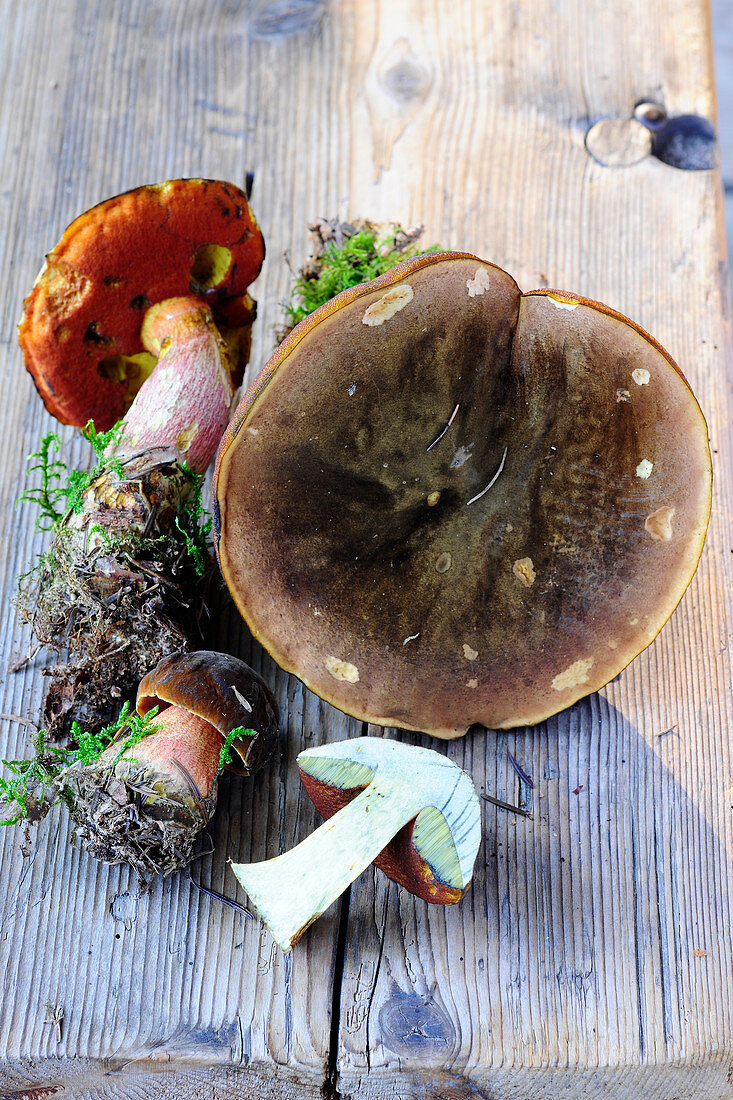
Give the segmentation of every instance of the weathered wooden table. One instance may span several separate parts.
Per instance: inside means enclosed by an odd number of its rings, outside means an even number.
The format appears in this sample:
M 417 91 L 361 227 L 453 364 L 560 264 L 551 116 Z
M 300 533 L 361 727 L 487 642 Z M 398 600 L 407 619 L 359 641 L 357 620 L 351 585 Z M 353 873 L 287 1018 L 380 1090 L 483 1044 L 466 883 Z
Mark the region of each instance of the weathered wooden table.
M 708 418 L 717 480 L 708 542 L 694 583 L 658 640 L 606 689 L 534 729 L 475 733 L 442 749 L 471 772 L 480 791 L 517 797 L 507 747 L 535 778 L 535 818 L 514 818 L 483 802 L 484 832 L 473 889 L 458 908 L 430 908 L 370 870 L 285 958 L 264 929 L 195 891 L 185 873 L 159 883 L 144 897 L 126 869 L 102 867 L 67 845 L 67 823 L 56 814 L 42 826 L 33 855 L 23 856 L 15 832 L 3 830 L 0 898 L 0 1096 L 259 1098 L 263 1097 L 538 1098 L 612 1096 L 657 1099 L 733 1097 L 733 764 L 731 756 L 731 458 L 726 386 L 731 331 L 718 173 L 674 168 L 653 157 L 631 112 L 640 99 L 662 101 L 669 113 L 714 117 L 708 15 L 704 0 L 559 0 L 545 4 L 492 0 L 146 0 L 5 3 L 1 18 L 2 286 L 2 702 L 4 715 L 38 716 L 44 655 L 11 673 L 30 641 L 12 605 L 16 580 L 42 546 L 31 508 L 13 508 L 26 482 L 25 459 L 51 425 L 23 369 L 14 333 L 22 301 L 47 250 L 77 212 L 125 188 L 182 174 L 255 179 L 253 202 L 268 243 L 252 363 L 257 372 L 269 353 L 291 262 L 304 258 L 307 224 L 320 214 L 425 222 L 427 240 L 472 251 L 507 268 L 525 290 L 550 284 L 603 301 L 636 319 L 671 351 L 692 382 Z M 233 895 L 236 887 L 226 859 L 266 859 L 311 831 L 316 815 L 300 792 L 293 761 L 302 747 L 363 732 L 276 668 L 223 603 L 219 641 L 261 669 L 279 697 L 284 717 L 281 752 L 258 780 L 225 784 L 214 828 L 215 853 L 195 865 L 201 883 Z M 23 752 L 27 729 L 4 717 L 0 753 Z M 47 1021 L 48 1004 L 64 1011 L 60 1030 Z

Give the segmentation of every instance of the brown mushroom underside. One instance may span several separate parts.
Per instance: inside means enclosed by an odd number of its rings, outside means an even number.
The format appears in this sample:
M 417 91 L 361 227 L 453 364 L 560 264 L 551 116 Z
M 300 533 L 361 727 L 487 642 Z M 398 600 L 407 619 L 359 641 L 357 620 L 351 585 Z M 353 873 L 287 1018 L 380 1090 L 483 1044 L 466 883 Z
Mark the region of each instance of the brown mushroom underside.
M 678 603 L 699 559 L 710 509 L 710 464 L 705 421 L 685 379 L 666 353 L 633 323 L 598 304 L 552 290 L 522 295 L 507 273 L 470 255 L 439 254 L 408 261 L 375 282 L 346 292 L 295 328 L 242 402 L 220 448 L 217 469 L 219 556 L 224 575 L 245 620 L 277 661 L 324 698 L 359 718 L 454 737 L 474 723 L 500 728 L 535 723 L 606 683 L 651 641 Z

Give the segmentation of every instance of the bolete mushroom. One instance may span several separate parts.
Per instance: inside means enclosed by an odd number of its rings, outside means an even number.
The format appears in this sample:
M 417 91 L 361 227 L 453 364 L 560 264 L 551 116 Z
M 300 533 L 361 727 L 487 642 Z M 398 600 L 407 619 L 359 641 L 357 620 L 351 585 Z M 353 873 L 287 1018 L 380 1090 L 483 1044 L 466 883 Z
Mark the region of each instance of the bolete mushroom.
M 277 350 L 240 404 L 219 448 L 216 470 L 218 555 L 222 571 L 244 619 L 278 663 L 335 706 L 364 720 L 455 738 L 475 723 L 500 728 L 536 723 L 607 683 L 652 641 L 681 598 L 700 557 L 710 510 L 711 468 L 705 421 L 689 385 L 669 355 L 636 324 L 607 307 L 566 292 L 543 290 L 522 294 L 508 273 L 470 254 L 439 253 L 408 260 L 373 282 L 346 291 L 301 322 Z
M 225 763 L 221 749 L 230 748 L 238 755 L 231 769 L 244 776 L 254 773 L 271 752 L 278 735 L 279 721 L 276 700 L 262 678 L 240 659 L 212 651 L 201 651 L 169 656 L 144 677 L 138 688 L 137 709 L 142 716 L 157 708 L 149 734 L 125 748 L 114 742 L 93 763 L 68 767 L 57 780 L 75 823 L 77 836 L 89 853 L 106 863 L 130 863 L 141 877 L 151 874 L 169 874 L 190 862 L 198 833 L 206 826 L 215 808 L 218 777 Z
M 50 413 L 62 422 L 84 427 L 91 418 L 100 432 L 122 418 L 154 365 L 159 351 L 148 346 L 142 335 L 143 320 L 150 305 L 191 295 L 199 308 L 205 304 L 229 343 L 235 387 L 240 384 L 249 349 L 249 333 L 255 310 L 247 288 L 260 271 L 265 246 L 244 192 L 229 182 L 200 179 L 179 179 L 134 189 L 98 204 L 73 221 L 47 259 L 26 302 L 19 332 L 25 362 Z
M 54 543 L 44 559 L 37 601 L 28 613 L 39 641 L 53 648 L 70 650 L 71 658 L 56 674 L 46 702 L 43 724 L 56 735 L 67 736 L 74 720 L 88 729 L 100 729 L 131 693 L 144 671 L 164 656 L 190 644 L 197 619 L 190 596 L 193 572 L 204 572 L 198 516 L 198 485 L 218 446 L 246 363 L 255 304 L 246 290 L 261 266 L 265 246 L 243 191 L 229 183 L 195 178 L 142 187 L 105 201 L 73 221 L 49 256 L 26 302 L 19 335 L 26 363 L 50 412 L 64 422 L 106 431 L 123 416 L 98 453 L 95 474 L 78 492 L 79 472 L 53 519 Z M 43 475 L 58 477 L 58 462 Z
M 302 751 L 297 760 L 302 783 L 315 805 L 327 821 L 293 849 L 273 859 L 253 864 L 232 864 L 233 871 L 282 950 L 289 951 L 303 933 L 372 862 L 416 896 L 436 904 L 457 903 L 468 889 L 480 840 L 480 806 L 471 778 L 453 762 L 435 751 L 381 738 L 362 737 Z

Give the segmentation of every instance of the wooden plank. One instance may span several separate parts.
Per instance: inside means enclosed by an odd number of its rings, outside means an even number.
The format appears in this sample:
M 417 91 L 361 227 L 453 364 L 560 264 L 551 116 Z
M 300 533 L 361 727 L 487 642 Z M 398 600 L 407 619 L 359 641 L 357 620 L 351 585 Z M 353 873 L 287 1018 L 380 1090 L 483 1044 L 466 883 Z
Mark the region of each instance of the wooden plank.
M 299 263 L 309 220 L 333 214 L 426 222 L 426 239 L 469 249 L 507 268 L 525 289 L 550 284 L 597 298 L 631 315 L 664 343 L 686 371 L 708 416 L 717 474 L 710 538 L 694 584 L 656 644 L 604 691 L 532 731 L 482 732 L 441 748 L 472 772 L 479 789 L 512 799 L 517 791 L 506 748 L 536 777 L 534 820 L 511 820 L 487 804 L 474 889 L 461 906 L 446 911 L 426 907 L 371 871 L 352 890 L 342 982 L 338 981 L 337 907 L 314 926 L 286 960 L 264 931 L 202 898 L 181 875 L 140 898 L 128 873 L 98 866 L 67 847 L 65 823 L 44 825 L 34 857 L 23 858 L 12 835 L 3 835 L 0 892 L 0 1091 L 62 1081 L 73 1096 L 318 1096 L 335 1058 L 341 1095 L 421 1097 L 627 1096 L 723 1098 L 733 1052 L 731 1031 L 733 854 L 730 663 L 730 436 L 723 380 L 730 333 L 717 174 L 677 171 L 649 157 L 627 168 L 604 168 L 585 153 L 584 134 L 598 116 L 627 118 L 639 98 L 662 98 L 670 112 L 714 115 L 706 11 L 700 0 L 538 5 L 416 0 L 262 3 L 121 1 L 113 6 L 63 0 L 58 4 L 1 5 L 6 36 L 0 46 L 0 148 L 6 173 L 2 201 L 2 436 L 7 442 L 1 485 L 2 653 L 14 661 L 30 641 L 9 603 L 16 579 L 41 546 L 26 511 L 9 507 L 25 484 L 23 460 L 49 426 L 15 350 L 13 325 L 42 256 L 72 217 L 93 202 L 127 187 L 172 175 L 256 176 L 253 200 L 268 243 L 252 360 L 254 372 L 267 357 L 287 280 L 284 252 Z M 194 867 L 204 885 L 233 890 L 224 859 L 263 858 L 293 844 L 313 827 L 315 817 L 298 792 L 292 761 L 301 747 L 361 731 L 274 668 L 223 604 L 219 641 L 258 666 L 279 695 L 285 717 L 281 754 L 255 784 L 228 786 L 215 822 L 216 853 Z M 42 693 L 41 656 L 2 682 L 1 712 L 34 716 Z M 23 743 L 24 729 L 6 721 L 0 753 L 11 756 Z M 46 1001 L 65 1008 L 61 1044 L 44 1020 Z M 333 995 L 341 1006 L 336 1047 L 330 1048 Z
M 43 655 L 12 676 L 6 665 L 28 650 L 29 636 L 11 604 L 16 579 L 42 546 L 27 509 L 15 512 L 13 503 L 26 483 L 24 459 L 51 425 L 20 362 L 13 333 L 21 302 L 46 252 L 72 217 L 100 198 L 134 185 L 174 175 L 222 176 L 243 184 L 246 170 L 258 172 L 261 216 L 274 258 L 301 248 L 312 199 L 303 187 L 294 198 L 290 120 L 293 102 L 305 103 L 311 79 L 298 37 L 249 38 L 251 19 L 223 3 L 93 5 L 66 2 L 49 11 L 45 4 L 3 8 L 2 150 L 5 157 L 3 331 L 3 431 L 9 447 L 3 477 L 3 713 L 36 716 L 39 712 Z M 159 883 L 144 897 L 126 869 L 102 867 L 69 847 L 67 823 L 56 816 L 42 827 L 33 857 L 22 857 L 16 836 L 2 829 L 1 941 L 0 1089 L 22 1088 L 28 1080 L 61 1081 L 80 1095 L 164 1095 L 203 1095 L 202 1075 L 187 1071 L 163 1082 L 149 1071 L 162 1066 L 213 1067 L 203 1078 L 220 1095 L 320 1096 L 327 1067 L 338 908 L 323 919 L 318 936 L 286 960 L 255 921 L 248 922 L 199 894 L 184 875 Z M 260 668 L 278 696 L 284 720 L 280 752 L 257 782 L 227 784 L 212 831 L 215 855 L 197 861 L 192 872 L 204 884 L 232 895 L 236 887 L 225 860 L 265 858 L 296 842 L 314 827 L 316 815 L 300 791 L 293 758 L 307 743 L 352 735 L 356 723 L 326 709 L 262 655 L 222 599 L 219 641 Z M 273 343 L 272 330 L 289 275 L 281 260 L 259 293 L 262 312 L 253 360 L 261 365 Z M 2 756 L 23 750 L 25 729 L 4 721 Z M 61 1042 L 44 1019 L 46 1002 L 64 1007 Z M 273 51 L 283 67 L 277 87 L 272 76 Z M 86 462 L 86 447 L 76 442 L 70 453 Z M 321 195 L 324 210 L 336 203 L 327 187 Z M 247 1072 L 232 1084 L 232 1070 L 244 1066 Z M 327 179 L 320 153 L 312 164 Z
M 470 899 L 456 912 L 434 911 L 376 876 L 353 893 L 341 1005 L 340 1087 L 344 1096 L 373 1096 L 416 1095 L 558 1096 L 717 1096 L 729 1093 L 731 957 L 730 681 L 726 608 L 730 608 L 730 451 L 722 385 L 729 328 L 718 183 L 713 173 L 679 171 L 648 157 L 628 167 L 603 167 L 588 156 L 583 141 L 591 122 L 605 116 L 628 118 L 641 98 L 662 100 L 670 113 L 714 114 L 703 5 L 616 5 L 612 11 L 569 2 L 539 11 L 536 6 L 452 5 L 380 5 L 379 34 L 354 33 L 365 78 L 369 124 L 354 101 L 352 133 L 361 139 L 351 159 L 376 168 L 360 176 L 358 209 L 381 214 L 400 192 L 403 212 L 427 222 L 430 237 L 471 249 L 511 270 L 523 288 L 548 285 L 584 292 L 633 316 L 661 339 L 681 363 L 708 413 L 717 478 L 714 514 L 705 558 L 690 592 L 657 643 L 604 691 L 529 732 L 476 734 L 446 751 L 472 772 L 480 788 L 511 799 L 516 780 L 507 760 L 507 747 L 536 778 L 535 820 L 510 820 L 490 805 L 485 810 L 486 837 Z M 388 110 L 390 61 L 398 45 L 419 92 L 403 109 L 404 132 L 383 152 L 397 128 Z M 414 159 L 421 158 L 423 175 L 405 187 Z M 454 58 L 460 58 L 463 80 L 448 80 Z
M 723 0 L 712 0 L 712 15 L 714 55 L 718 105 L 718 130 L 720 146 L 720 164 L 725 196 L 725 220 L 728 245 L 729 271 L 733 266 L 733 8 Z

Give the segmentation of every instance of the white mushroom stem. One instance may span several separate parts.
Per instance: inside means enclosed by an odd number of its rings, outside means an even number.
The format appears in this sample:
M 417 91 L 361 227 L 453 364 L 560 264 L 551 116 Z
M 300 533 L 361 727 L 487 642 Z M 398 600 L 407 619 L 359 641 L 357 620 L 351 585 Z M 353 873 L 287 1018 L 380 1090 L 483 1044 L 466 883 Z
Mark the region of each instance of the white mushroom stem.
M 289 951 L 309 925 L 320 916 L 374 860 L 400 829 L 424 807 L 424 793 L 406 790 L 406 783 L 391 778 L 380 783 L 375 781 L 351 802 L 290 851 L 271 860 L 252 864 L 232 864 L 232 869 L 276 941 L 284 951 Z
M 308 750 L 297 757 L 300 769 L 335 788 L 346 789 L 369 784 L 358 795 L 292 850 L 271 860 L 253 864 L 232 864 L 233 871 L 280 947 L 288 952 L 309 925 L 318 918 L 380 853 L 407 823 L 417 818 L 412 838 L 412 845 L 441 880 L 462 892 L 468 885 L 480 837 L 478 801 L 470 778 L 445 757 L 436 752 L 378 738 L 363 738 Z
M 143 384 L 123 421 L 122 435 L 117 450 L 124 455 L 160 448 L 176 452 L 194 473 L 204 473 L 213 458 L 228 420 L 234 392 L 225 344 L 216 327 L 210 310 L 199 298 L 171 298 L 151 307 L 146 314 L 141 337 L 146 350 L 158 357 L 157 367 Z

